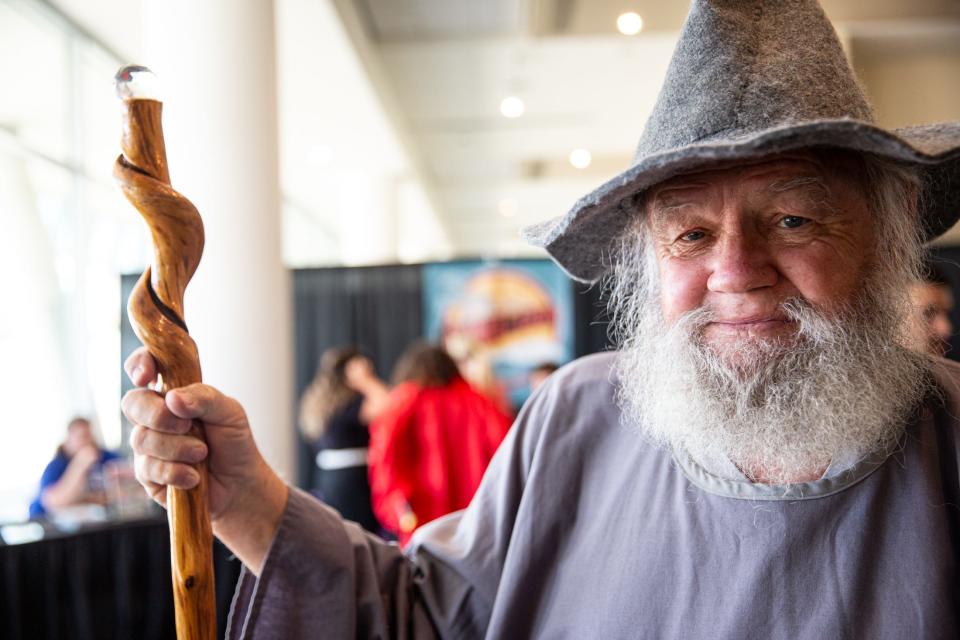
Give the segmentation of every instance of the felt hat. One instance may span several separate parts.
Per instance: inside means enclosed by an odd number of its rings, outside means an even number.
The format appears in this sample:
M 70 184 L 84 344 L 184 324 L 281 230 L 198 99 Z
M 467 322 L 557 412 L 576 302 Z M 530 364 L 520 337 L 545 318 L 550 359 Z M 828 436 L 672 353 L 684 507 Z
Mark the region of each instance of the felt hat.
M 831 147 L 872 154 L 917 168 L 924 182 L 921 200 L 925 239 L 932 239 L 950 228 L 960 215 L 960 122 L 885 130 L 874 125 L 873 113 L 845 58 L 834 29 L 815 0 L 693 0 L 655 107 L 646 124 L 630 168 L 577 201 L 567 215 L 523 229 L 523 237 L 533 245 L 543 247 L 573 279 L 593 283 L 609 269 L 612 244 L 636 213 L 644 190 L 671 177 L 726 161 L 747 160 L 800 148 Z

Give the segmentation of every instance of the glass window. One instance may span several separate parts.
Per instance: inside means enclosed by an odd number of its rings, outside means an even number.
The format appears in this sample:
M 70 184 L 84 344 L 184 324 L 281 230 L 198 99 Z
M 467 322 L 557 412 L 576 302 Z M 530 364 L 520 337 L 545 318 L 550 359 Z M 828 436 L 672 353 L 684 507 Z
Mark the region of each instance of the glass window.
M 80 413 L 94 419 L 106 448 L 121 447 L 121 419 L 117 400 L 120 395 L 120 273 L 141 270 L 148 256 L 146 232 L 140 218 L 121 196 L 112 177 L 112 165 L 119 151 L 120 106 L 113 93 L 112 77 L 120 63 L 77 31 L 42 1 L 0 0 L 0 86 L 5 87 L 0 109 L 0 294 L 8 313 L 0 314 L 0 359 L 8 365 L 0 369 L 0 385 L 8 434 L 16 433 L 16 446 L 0 448 L 0 523 L 24 519 L 43 470 L 63 438 L 69 418 Z
M 0 3 L 0 84 L 3 88 L 3 98 L 0 102 L 0 125 L 12 132 L 22 143 L 35 151 L 60 161 L 69 160 L 71 146 L 69 80 L 70 50 L 69 36 L 53 22 L 44 19 L 43 14 L 26 3 Z

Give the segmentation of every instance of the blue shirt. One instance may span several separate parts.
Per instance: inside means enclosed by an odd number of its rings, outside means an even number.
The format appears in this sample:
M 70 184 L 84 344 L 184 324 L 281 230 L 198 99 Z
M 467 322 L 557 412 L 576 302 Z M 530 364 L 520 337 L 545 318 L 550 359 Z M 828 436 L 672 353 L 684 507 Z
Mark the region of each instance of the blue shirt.
M 57 455 L 45 468 L 41 478 L 39 491 L 36 497 L 30 504 L 29 513 L 31 519 L 46 515 L 46 511 L 42 504 L 41 499 L 43 492 L 49 487 L 58 482 L 65 472 L 71 459 L 58 450 Z M 106 450 L 101 450 L 99 460 L 91 470 L 100 471 L 105 463 L 121 457 L 114 453 Z

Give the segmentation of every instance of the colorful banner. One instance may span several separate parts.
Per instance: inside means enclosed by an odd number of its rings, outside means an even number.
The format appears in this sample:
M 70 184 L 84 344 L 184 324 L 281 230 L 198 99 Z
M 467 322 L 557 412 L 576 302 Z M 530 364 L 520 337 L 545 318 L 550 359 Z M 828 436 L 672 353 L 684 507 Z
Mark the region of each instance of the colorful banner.
M 492 263 L 476 261 L 425 265 L 422 272 L 425 333 L 429 340 L 441 342 L 461 365 L 466 377 L 492 395 L 499 396 L 515 408 L 521 405 L 530 392 L 527 378 L 530 370 L 544 363 L 562 364 L 572 359 L 574 353 L 572 291 L 570 280 L 552 262 L 544 260 L 512 260 Z

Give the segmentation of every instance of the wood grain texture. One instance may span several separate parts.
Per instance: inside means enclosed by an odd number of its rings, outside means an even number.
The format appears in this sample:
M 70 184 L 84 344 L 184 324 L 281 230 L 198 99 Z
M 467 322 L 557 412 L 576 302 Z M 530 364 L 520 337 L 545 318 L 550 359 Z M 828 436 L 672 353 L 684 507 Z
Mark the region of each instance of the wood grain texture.
M 125 113 L 120 155 L 114 166 L 114 173 L 125 196 L 139 211 L 149 226 L 154 245 L 154 259 L 132 291 L 128 305 L 128 312 L 134 331 L 156 360 L 161 379 L 159 393 L 202 381 L 198 352 L 183 320 L 183 299 L 186 286 L 199 264 L 204 242 L 202 221 L 195 207 L 170 186 L 161 122 L 162 104 L 155 100 L 134 99 L 124 101 Z M 212 549 L 212 534 L 208 505 L 208 474 L 205 463 L 198 466 L 200 484 L 190 491 L 167 488 L 167 507 L 171 541 L 171 557 L 178 640 L 214 640 L 216 636 L 216 617 Z M 203 440 L 203 425 L 195 420 L 190 432 Z

